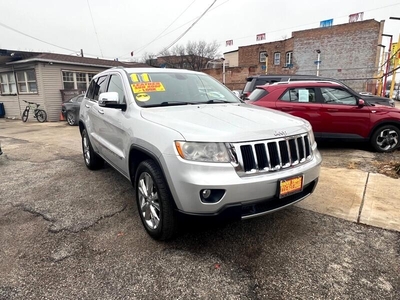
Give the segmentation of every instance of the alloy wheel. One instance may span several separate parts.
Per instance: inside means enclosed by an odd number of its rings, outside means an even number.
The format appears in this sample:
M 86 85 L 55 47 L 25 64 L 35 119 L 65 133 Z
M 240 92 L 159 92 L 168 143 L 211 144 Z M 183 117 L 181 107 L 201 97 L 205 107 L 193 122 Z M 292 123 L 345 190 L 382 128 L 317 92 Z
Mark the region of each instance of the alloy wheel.
M 153 230 L 157 229 L 159 227 L 160 223 L 161 214 L 159 197 L 158 196 L 157 189 L 154 183 L 153 179 L 149 173 L 143 172 L 139 178 L 138 192 L 139 200 L 140 212 L 142 215 L 143 219 L 148 227 Z
M 376 139 L 376 143 L 381 150 L 386 151 L 393 149 L 398 146 L 399 140 L 399 138 L 398 134 L 395 130 L 387 128 L 387 129 L 382 130 L 379 135 L 377 135 Z
M 90 148 L 88 139 L 86 133 L 83 137 L 83 147 L 85 163 L 88 165 L 90 165 Z

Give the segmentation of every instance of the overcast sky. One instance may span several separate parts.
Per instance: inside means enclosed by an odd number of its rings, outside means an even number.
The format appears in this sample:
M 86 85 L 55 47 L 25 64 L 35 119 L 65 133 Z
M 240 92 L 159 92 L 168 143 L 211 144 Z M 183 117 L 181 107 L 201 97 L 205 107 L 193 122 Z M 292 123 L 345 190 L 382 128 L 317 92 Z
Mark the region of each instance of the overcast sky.
M 86 55 L 112 59 L 131 60 L 130 52 L 134 52 L 133 59 L 140 60 L 145 53 L 157 54 L 165 47 L 172 43 L 187 30 L 214 1 L 214 0 L 94 0 L 0 0 L 0 48 L 13 50 L 36 51 L 70 54 L 77 53 L 82 49 Z M 256 41 L 256 34 L 266 33 L 266 42 L 279 40 L 290 37 L 292 31 L 317 28 L 322 20 L 333 19 L 333 25 L 347 23 L 350 14 L 364 12 L 364 19 L 386 20 L 384 33 L 393 35 L 396 41 L 400 32 L 400 20 L 389 20 L 389 17 L 400 17 L 400 2 L 396 0 L 309 0 L 305 1 L 293 0 L 272 1 L 262 0 L 217 0 L 211 8 L 176 44 L 186 45 L 188 41 L 204 40 L 208 42 L 216 41 L 221 45 L 220 53 L 236 50 L 240 46 L 261 43 Z M 233 40 L 233 46 L 225 46 L 226 40 Z M 384 38 L 383 43 L 388 45 L 390 38 Z

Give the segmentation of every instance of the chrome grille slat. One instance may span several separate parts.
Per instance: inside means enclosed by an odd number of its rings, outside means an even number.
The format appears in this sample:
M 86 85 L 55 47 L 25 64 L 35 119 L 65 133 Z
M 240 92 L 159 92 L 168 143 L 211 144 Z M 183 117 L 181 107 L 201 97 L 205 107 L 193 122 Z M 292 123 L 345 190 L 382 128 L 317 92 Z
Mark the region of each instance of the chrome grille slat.
M 302 164 L 312 159 L 312 150 L 307 133 L 300 135 L 261 141 L 234 144 L 234 147 L 237 153 L 239 166 L 234 167 L 240 176 L 244 176 L 281 170 L 301 164 Z

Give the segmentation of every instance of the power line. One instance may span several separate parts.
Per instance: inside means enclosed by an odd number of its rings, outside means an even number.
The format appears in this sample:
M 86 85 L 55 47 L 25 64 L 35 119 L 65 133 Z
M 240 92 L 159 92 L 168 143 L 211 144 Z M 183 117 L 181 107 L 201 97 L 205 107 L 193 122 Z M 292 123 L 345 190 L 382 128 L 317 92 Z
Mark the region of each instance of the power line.
M 91 18 L 95 33 L 98 45 L 100 50 L 101 56 L 102 57 L 104 57 L 100 44 L 96 28 L 93 17 L 90 5 L 89 0 L 87 0 L 87 2 L 89 9 Z
M 268 33 L 273 33 L 285 31 L 307 26 L 315 25 L 315 22 L 312 23 L 304 24 L 286 28 L 271 31 L 265 32 Z M 371 11 L 380 10 L 386 8 L 400 5 L 400 3 L 395 3 L 397 4 L 393 4 L 382 7 L 381 7 L 363 11 L 365 12 L 369 12 Z M 238 38 L 231 38 L 234 40 L 239 40 L 247 38 L 253 37 L 253 35 L 251 36 L 246 36 Z M 344 15 L 346 16 L 339 16 L 334 18 L 341 18 L 348 17 L 348 15 Z M 224 41 L 219 41 L 220 43 Z
M 166 36 L 174 32 L 188 24 L 193 21 L 199 18 L 197 17 L 195 18 L 194 18 L 185 23 L 169 32 L 161 36 L 161 38 Z M 211 9 L 209 10 L 212 11 L 225 4 L 231 0 L 227 0 L 225 1 Z M 125 56 L 121 56 L 122 59 Z
M 0 22 L 0 26 L 1 26 L 10 30 L 18 33 L 25 36 L 38 41 L 55 47 L 75 53 L 79 51 L 71 49 L 60 46 L 57 45 L 49 42 L 47 42 L 43 40 L 30 35 L 22 32 L 5 24 L 1 23 Z
M 178 17 L 174 19 L 174 21 L 164 29 L 161 33 L 148 43 L 147 44 L 136 49 L 134 49 L 134 53 L 140 52 L 143 50 L 155 41 L 165 32 L 183 15 L 196 1 L 197 0 L 193 0 L 195 1 L 192 1 Z
M 168 46 L 163 49 L 157 56 L 158 56 L 161 52 L 166 51 L 182 38 L 191 28 L 193 28 L 196 23 L 208 12 L 215 3 L 218 0 L 214 0 L 214 1 L 203 13 L 190 27 L 186 30 L 176 39 Z

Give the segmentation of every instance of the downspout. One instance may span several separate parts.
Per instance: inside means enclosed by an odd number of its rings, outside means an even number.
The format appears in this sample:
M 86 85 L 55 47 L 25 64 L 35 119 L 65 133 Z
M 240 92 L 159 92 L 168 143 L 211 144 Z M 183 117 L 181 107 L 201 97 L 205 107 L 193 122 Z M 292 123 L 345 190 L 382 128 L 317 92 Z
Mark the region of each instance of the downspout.
M 18 86 L 17 79 L 14 67 L 12 64 L 12 70 L 16 86 L 17 94 L 18 105 L 20 113 L 20 118 L 22 114 L 22 112 L 20 104 L 20 99 L 19 95 Z

